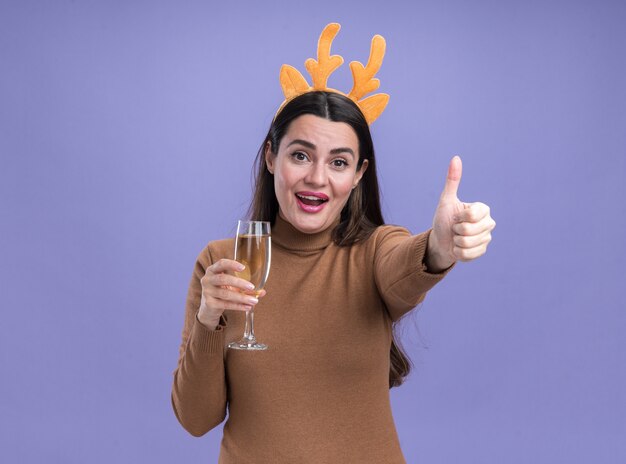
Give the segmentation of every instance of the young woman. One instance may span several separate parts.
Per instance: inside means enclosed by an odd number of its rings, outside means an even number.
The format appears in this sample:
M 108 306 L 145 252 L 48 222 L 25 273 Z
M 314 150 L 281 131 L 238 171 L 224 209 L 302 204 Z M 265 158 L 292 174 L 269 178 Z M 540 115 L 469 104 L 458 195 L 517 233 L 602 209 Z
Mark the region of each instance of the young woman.
M 172 403 L 179 422 L 193 435 L 200 436 L 223 421 L 228 411 L 220 453 L 220 463 L 293 463 L 404 463 L 391 413 L 389 387 L 399 385 L 408 371 L 408 362 L 393 341 L 393 324 L 424 299 L 426 292 L 440 281 L 457 260 L 471 260 L 484 254 L 495 223 L 483 203 L 463 204 L 455 195 L 461 175 L 460 158 L 453 158 L 431 230 L 413 236 L 404 228 L 384 224 L 380 206 L 374 151 L 368 124 L 359 107 L 349 98 L 334 92 L 308 92 L 289 101 L 276 116 L 257 156 L 258 169 L 255 193 L 249 213 L 252 219 L 272 222 L 272 267 L 266 290 L 257 300 L 245 294 L 249 283 L 232 275 L 242 265 L 232 260 L 234 239 L 211 242 L 199 255 L 190 284 L 179 361 L 174 376 Z M 250 352 L 225 349 L 243 332 L 244 314 L 254 304 L 257 330 L 270 348 L 266 351 Z

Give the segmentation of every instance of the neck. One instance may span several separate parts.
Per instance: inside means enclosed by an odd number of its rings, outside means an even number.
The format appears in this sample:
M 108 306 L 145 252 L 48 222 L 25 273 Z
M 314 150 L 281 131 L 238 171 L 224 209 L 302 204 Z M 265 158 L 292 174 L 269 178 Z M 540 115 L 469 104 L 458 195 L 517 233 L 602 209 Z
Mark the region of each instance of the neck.
M 325 230 L 314 233 L 305 233 L 298 230 L 290 223 L 277 214 L 275 222 L 272 227 L 272 242 L 274 244 L 293 251 L 314 251 L 326 248 L 332 241 L 332 233 L 338 222 L 335 222 Z

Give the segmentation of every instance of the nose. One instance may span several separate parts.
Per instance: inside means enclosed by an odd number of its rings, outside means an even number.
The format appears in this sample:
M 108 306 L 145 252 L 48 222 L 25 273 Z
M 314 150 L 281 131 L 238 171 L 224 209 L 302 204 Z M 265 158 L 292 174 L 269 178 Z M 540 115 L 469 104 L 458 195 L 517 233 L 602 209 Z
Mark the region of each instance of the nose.
M 308 184 L 312 186 L 319 187 L 325 186 L 328 180 L 327 179 L 326 166 L 322 163 L 313 163 L 310 167 L 304 180 Z

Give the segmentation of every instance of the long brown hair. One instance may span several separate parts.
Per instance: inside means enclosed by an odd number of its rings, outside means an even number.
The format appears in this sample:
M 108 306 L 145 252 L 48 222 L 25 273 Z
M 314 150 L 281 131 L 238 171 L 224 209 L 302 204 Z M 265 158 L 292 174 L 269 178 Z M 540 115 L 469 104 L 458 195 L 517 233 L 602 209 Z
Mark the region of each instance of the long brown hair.
M 267 135 L 258 152 L 255 164 L 255 182 L 254 195 L 248 212 L 249 218 L 274 222 L 279 210 L 279 205 L 275 193 L 273 176 L 267 168 L 265 157 L 266 148 L 268 143 L 274 156 L 278 153 L 280 143 L 293 120 L 305 114 L 310 114 L 336 122 L 348 123 L 356 133 L 359 143 L 359 155 L 357 170 L 361 168 L 364 160 L 368 160 L 368 165 L 358 185 L 352 192 L 340 215 L 340 221 L 333 231 L 333 241 L 339 246 L 348 246 L 368 238 L 377 227 L 384 224 L 380 203 L 380 193 L 378 183 L 373 143 L 367 122 L 357 105 L 353 101 L 342 95 L 331 92 L 317 91 L 303 94 L 289 102 L 273 120 Z M 411 366 L 410 361 L 395 339 L 395 330 L 392 329 L 392 341 L 390 349 L 390 364 L 389 383 L 390 387 L 399 386 L 410 371 Z

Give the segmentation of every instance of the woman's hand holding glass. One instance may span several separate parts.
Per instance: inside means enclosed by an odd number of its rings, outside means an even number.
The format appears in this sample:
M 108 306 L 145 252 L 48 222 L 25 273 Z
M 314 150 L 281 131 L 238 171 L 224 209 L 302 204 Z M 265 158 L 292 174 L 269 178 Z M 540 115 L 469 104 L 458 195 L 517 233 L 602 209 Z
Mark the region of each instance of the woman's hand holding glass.
M 228 259 L 221 259 L 206 269 L 205 274 L 201 279 L 202 293 L 198 318 L 201 323 L 213 331 L 219 323 L 220 317 L 225 310 L 249 311 L 258 303 L 258 299 L 247 293 L 253 292 L 255 287 L 252 283 L 233 274 L 244 270 L 245 266 L 236 261 Z M 266 294 L 265 290 L 261 290 L 257 297 L 261 298 Z

